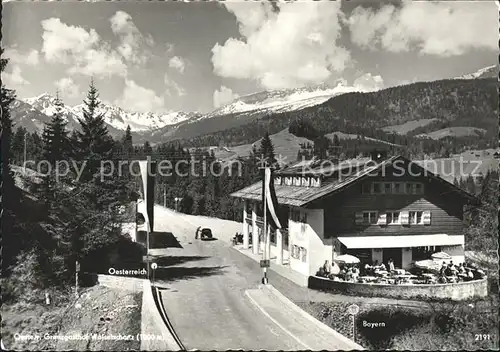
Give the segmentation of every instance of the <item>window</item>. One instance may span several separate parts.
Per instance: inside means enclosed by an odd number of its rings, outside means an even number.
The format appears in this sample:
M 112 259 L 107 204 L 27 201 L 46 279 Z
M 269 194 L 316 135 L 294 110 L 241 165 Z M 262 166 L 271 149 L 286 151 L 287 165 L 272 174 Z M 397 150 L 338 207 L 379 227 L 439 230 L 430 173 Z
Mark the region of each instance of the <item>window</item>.
M 375 182 L 373 183 L 368 183 L 362 184 L 361 189 L 362 194 L 424 194 L 424 188 L 422 183 L 412 182 Z
M 307 262 L 307 249 L 303 247 L 300 247 L 301 257 L 301 261 L 303 262 Z
M 369 183 L 363 183 L 362 186 L 362 194 L 371 194 L 371 184 Z
M 411 183 L 407 183 L 405 184 L 406 194 L 412 194 L 412 185 Z
M 378 216 L 377 212 L 373 212 L 367 211 L 365 212 L 363 212 L 363 223 L 366 224 L 376 224 L 378 220 Z
M 416 183 L 414 184 L 415 186 L 415 194 L 423 194 L 423 185 L 420 183 Z
M 409 214 L 409 224 L 414 224 L 412 225 L 419 224 L 423 224 L 423 211 L 410 211 Z
M 396 194 L 400 194 L 404 193 L 404 189 L 403 185 L 405 184 L 402 183 L 394 183 L 394 193 Z
M 400 224 L 400 212 L 388 212 L 387 215 L 387 224 L 393 225 L 398 224 Z
M 387 194 L 391 194 L 392 192 L 392 184 L 390 183 L 384 183 L 384 193 Z

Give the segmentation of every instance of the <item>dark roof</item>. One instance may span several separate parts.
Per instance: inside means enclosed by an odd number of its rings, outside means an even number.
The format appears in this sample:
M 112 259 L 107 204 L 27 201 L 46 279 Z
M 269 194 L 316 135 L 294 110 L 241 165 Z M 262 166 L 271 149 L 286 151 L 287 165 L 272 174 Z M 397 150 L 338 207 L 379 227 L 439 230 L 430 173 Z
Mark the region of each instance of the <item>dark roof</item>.
M 376 173 L 381 169 L 390 165 L 397 160 L 404 160 L 425 171 L 428 176 L 443 182 L 443 185 L 450 187 L 452 192 L 456 192 L 469 199 L 476 199 L 475 197 L 437 175 L 430 172 L 419 165 L 401 156 L 395 156 L 377 163 L 370 160 L 352 160 L 346 165 L 351 163 L 350 174 L 340 173 L 342 177 L 326 177 L 342 170 L 345 171 L 347 167 L 339 165 L 324 168 L 320 170 L 311 166 L 312 171 L 308 170 L 301 174 L 302 166 L 295 169 L 289 168 L 276 173 L 279 175 L 294 175 L 298 176 L 307 175 L 318 175 L 324 178 L 319 187 L 314 187 L 279 185 L 275 185 L 275 189 L 278 201 L 281 204 L 300 207 L 336 192 L 363 179 L 369 175 Z M 232 197 L 261 201 L 262 197 L 262 182 L 260 181 L 231 194 Z

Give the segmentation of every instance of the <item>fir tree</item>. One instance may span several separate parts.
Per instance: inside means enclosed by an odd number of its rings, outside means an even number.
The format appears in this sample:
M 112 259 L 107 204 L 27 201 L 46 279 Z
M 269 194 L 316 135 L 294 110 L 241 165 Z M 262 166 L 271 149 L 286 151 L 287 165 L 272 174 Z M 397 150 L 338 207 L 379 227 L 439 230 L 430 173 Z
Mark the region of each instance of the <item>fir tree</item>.
M 263 138 L 262 137 L 260 148 L 258 152 L 258 158 L 261 158 L 267 166 L 271 166 L 276 164 L 275 154 L 274 151 L 274 147 L 268 132 L 266 132 Z
M 100 104 L 98 91 L 92 78 L 88 91 L 86 101 L 84 99 L 83 118 L 79 120 L 81 127 L 81 131 L 77 131 L 77 150 L 80 160 L 87 161 L 86 171 L 84 174 L 84 180 L 88 180 L 96 173 L 99 168 L 100 163 L 110 157 L 113 149 L 113 142 L 108 133 L 103 114 L 99 114 L 97 110 Z
M 131 156 L 133 153 L 133 141 L 130 127 L 128 124 L 127 127 L 124 137 L 122 139 L 122 152 L 127 156 Z
M 11 159 L 10 150 L 10 146 L 12 135 L 12 121 L 10 113 L 10 106 L 15 100 L 16 96 L 14 91 L 5 87 L 5 86 L 2 82 L 0 95 L 1 121 L 1 132 L 0 136 L 1 158 L 2 192 L 2 209 L 9 209 L 12 204 L 17 197 L 14 195 L 15 191 L 15 188 L 10 166 Z M 3 58 L 4 49 L 0 48 L 0 72 L 4 72 L 8 63 L 8 59 Z
M 47 163 L 43 163 L 46 169 L 42 171 L 45 177 L 37 192 L 40 196 L 39 198 L 44 201 L 46 206 L 49 211 L 54 209 L 57 199 L 56 194 L 58 193 L 55 188 L 57 187 L 57 182 L 62 182 L 61 175 L 56 174 L 56 163 L 63 160 L 67 160 L 70 150 L 70 145 L 68 135 L 66 128 L 67 124 L 63 117 L 63 103 L 59 98 L 59 94 L 57 91 L 55 102 L 55 111 L 50 122 L 45 125 L 42 137 L 42 149 L 41 153 L 43 158 Z
M 153 149 L 149 141 L 147 141 L 144 143 L 144 147 L 143 147 L 145 155 L 151 155 L 153 153 Z
M 20 195 L 15 185 L 10 166 L 10 146 L 12 135 L 12 121 L 10 113 L 10 107 L 16 97 L 14 91 L 6 87 L 2 82 L 0 94 L 0 113 L 1 125 L 0 140 L 1 176 L 0 189 L 1 193 L 0 202 L 0 211 L 2 242 L 2 274 L 6 274 L 7 270 L 14 263 L 19 250 L 19 240 L 15 228 L 19 224 L 16 219 L 18 210 Z M 9 61 L 3 57 L 4 49 L 0 47 L 0 72 L 4 72 Z
M 23 161 L 24 148 L 25 138 L 27 137 L 28 131 L 24 127 L 20 126 L 16 130 L 11 141 L 10 152 L 11 157 L 11 161 L 13 164 L 22 165 Z
M 68 132 L 66 128 L 67 123 L 64 119 L 62 110 L 64 105 L 62 101 L 59 98 L 59 94 L 57 92 L 55 102 L 55 112 L 50 122 L 45 125 L 42 138 L 43 142 L 43 150 L 42 154 L 44 159 L 48 161 L 53 167 L 56 161 L 60 160 L 64 160 L 68 157 L 69 145 L 69 141 Z

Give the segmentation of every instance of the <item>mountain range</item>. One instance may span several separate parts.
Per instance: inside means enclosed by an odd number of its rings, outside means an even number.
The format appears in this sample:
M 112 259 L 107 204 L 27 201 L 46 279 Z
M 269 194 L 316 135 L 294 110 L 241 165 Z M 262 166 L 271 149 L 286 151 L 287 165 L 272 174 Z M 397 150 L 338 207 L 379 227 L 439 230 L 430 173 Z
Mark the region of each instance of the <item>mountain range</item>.
M 97 112 L 103 114 L 109 131 L 115 137 L 122 136 L 126 128 L 130 126 L 135 143 L 142 143 L 146 140 L 155 143 L 178 139 L 188 139 L 243 126 L 265 119 L 271 115 L 291 114 L 295 116 L 297 112 L 315 109 L 321 110 L 335 104 L 335 99 L 343 96 L 373 94 L 360 87 L 348 86 L 340 79 L 335 86 L 320 85 L 304 88 L 264 91 L 239 97 L 231 102 L 209 113 L 201 113 L 169 112 L 161 114 L 133 112 L 108 104 L 101 104 Z M 18 100 L 13 103 L 12 115 L 15 125 L 24 127 L 29 131 L 41 132 L 45 123 L 49 121 L 55 110 L 55 97 L 46 92 L 36 97 Z M 403 121 L 395 119 L 389 119 L 386 126 L 377 127 L 399 133 L 407 133 L 416 128 L 427 125 L 432 126 L 436 124 L 436 116 L 417 116 L 412 120 Z M 63 111 L 70 130 L 78 128 L 78 119 L 82 117 L 83 104 L 72 107 L 65 105 Z M 460 77 L 455 78 L 462 80 L 474 80 L 497 77 L 498 66 L 494 65 Z M 408 86 L 419 85 L 415 83 L 406 86 L 387 88 L 391 90 L 408 90 Z M 485 126 L 473 126 L 481 128 Z M 408 128 L 409 124 L 413 127 Z

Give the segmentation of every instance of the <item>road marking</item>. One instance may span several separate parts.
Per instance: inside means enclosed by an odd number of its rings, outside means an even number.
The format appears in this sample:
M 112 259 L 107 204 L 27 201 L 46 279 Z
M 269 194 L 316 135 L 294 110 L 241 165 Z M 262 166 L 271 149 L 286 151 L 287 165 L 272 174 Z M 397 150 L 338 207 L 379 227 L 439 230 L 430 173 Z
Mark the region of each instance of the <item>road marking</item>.
M 246 290 L 245 294 L 256 307 L 267 317 L 285 332 L 300 344 L 304 346 L 304 347 L 309 350 L 313 350 L 311 348 L 303 342 L 291 332 L 283 326 L 268 314 Z

